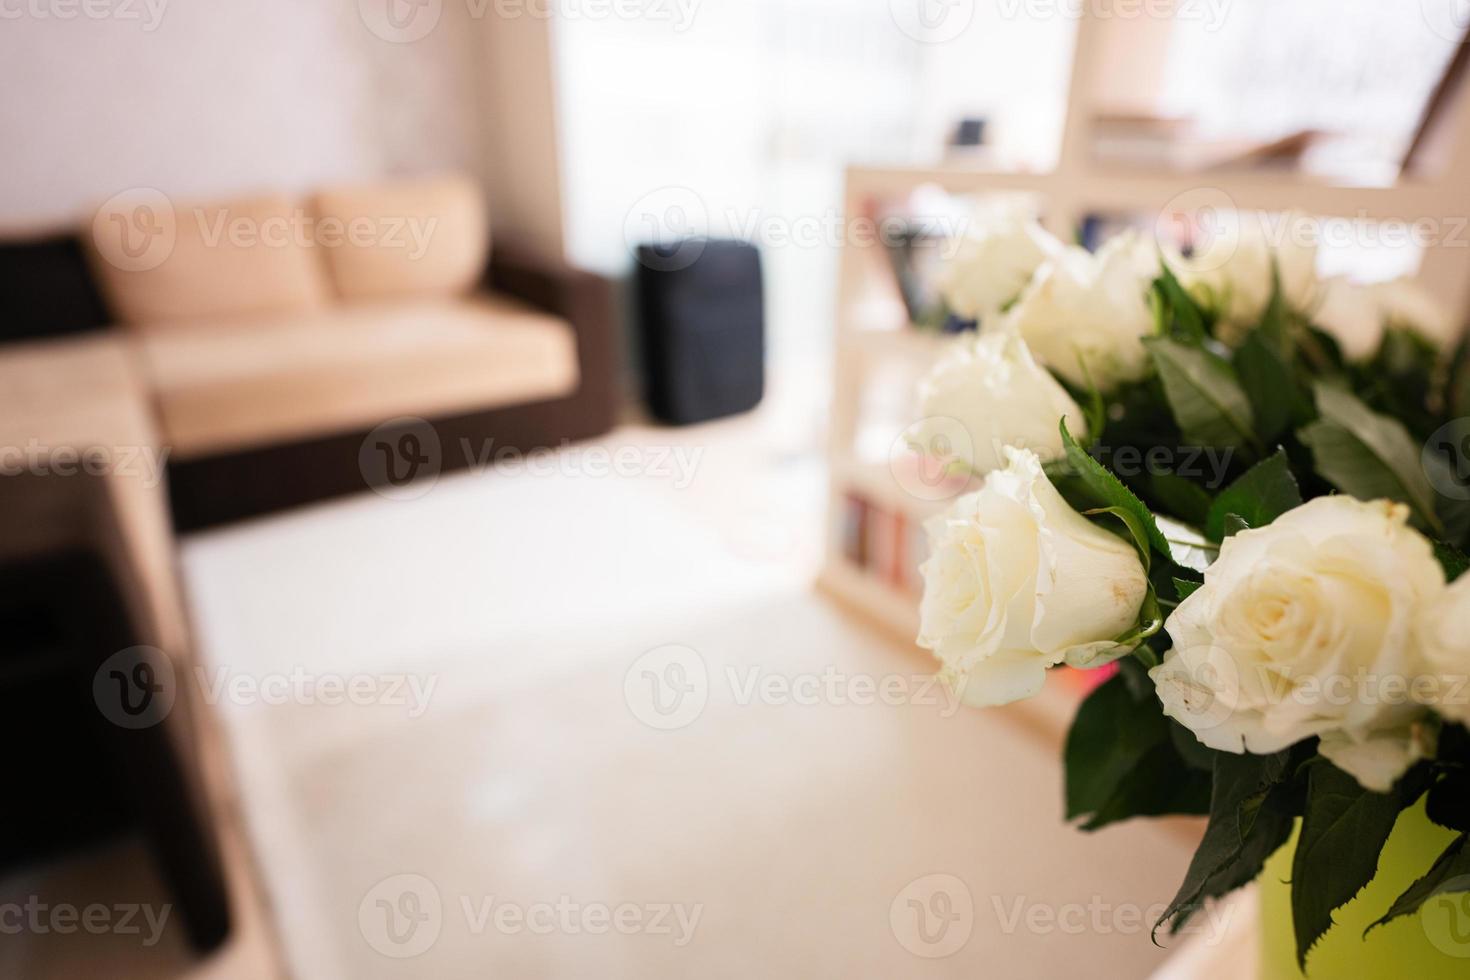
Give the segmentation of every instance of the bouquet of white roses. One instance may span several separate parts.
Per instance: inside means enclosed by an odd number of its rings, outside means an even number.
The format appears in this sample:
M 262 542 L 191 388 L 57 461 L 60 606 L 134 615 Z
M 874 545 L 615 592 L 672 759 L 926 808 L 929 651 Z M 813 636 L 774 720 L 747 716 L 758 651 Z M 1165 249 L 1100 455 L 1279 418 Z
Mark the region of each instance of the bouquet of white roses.
M 1409 914 L 1437 892 L 1470 890 L 1470 683 L 1470 576 L 1462 577 L 1470 519 L 1470 364 L 1450 321 L 1408 283 L 1364 287 L 1315 277 L 1315 254 L 1249 214 L 1188 258 L 1127 232 L 1092 254 L 1054 241 L 1032 219 L 1008 211 L 972 231 L 951 259 L 942 284 L 952 310 L 981 320 L 922 384 L 924 426 L 963 427 L 959 461 L 985 481 L 930 524 L 919 642 L 939 658 L 943 675 L 968 704 L 997 705 L 1037 694 L 1050 666 L 1119 667 L 1082 705 L 1066 744 L 1066 814 L 1091 830 L 1135 815 L 1208 814 L 1208 826 L 1183 884 L 1161 920 L 1176 929 L 1204 902 L 1251 881 L 1302 820 L 1290 881 L 1298 962 L 1332 924 L 1332 914 L 1374 877 L 1379 853 L 1401 812 L 1427 797 L 1428 818 L 1459 836 L 1378 921 Z

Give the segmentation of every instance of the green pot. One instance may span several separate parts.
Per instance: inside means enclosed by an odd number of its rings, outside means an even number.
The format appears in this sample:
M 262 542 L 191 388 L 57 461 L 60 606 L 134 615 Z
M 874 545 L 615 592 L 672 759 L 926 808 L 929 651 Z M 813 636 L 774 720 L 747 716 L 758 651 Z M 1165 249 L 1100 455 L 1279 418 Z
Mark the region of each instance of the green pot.
M 1380 857 L 1377 874 L 1358 896 L 1334 912 L 1334 925 L 1309 953 L 1306 975 L 1297 969 L 1290 900 L 1290 875 L 1298 832 L 1267 861 L 1259 880 L 1261 923 L 1261 980 L 1400 980 L 1464 980 L 1470 976 L 1470 894 L 1442 895 L 1427 901 L 1420 911 L 1374 929 L 1365 939 L 1364 930 L 1387 911 L 1395 899 L 1414 881 L 1423 876 L 1456 835 L 1429 822 L 1422 803 L 1402 813 Z

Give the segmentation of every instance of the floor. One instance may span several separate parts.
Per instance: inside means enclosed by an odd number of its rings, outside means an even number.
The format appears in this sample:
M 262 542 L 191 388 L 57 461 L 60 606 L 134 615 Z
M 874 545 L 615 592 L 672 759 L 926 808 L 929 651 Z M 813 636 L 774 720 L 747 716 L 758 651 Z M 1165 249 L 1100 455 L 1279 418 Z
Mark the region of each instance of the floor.
M 314 980 L 408 977 L 1049 977 L 1074 973 L 1143 978 L 1164 961 L 1143 924 L 1151 907 L 1171 896 L 1191 851 L 1188 835 L 1139 824 L 1086 837 L 1061 823 L 1057 748 L 1002 713 L 955 709 L 929 682 L 930 663 L 835 609 L 808 588 L 820 554 L 822 472 L 800 435 L 758 416 L 694 429 L 621 428 L 604 445 L 625 448 L 623 476 L 602 474 L 596 456 L 564 454 L 555 470 L 448 475 L 417 500 L 360 497 L 189 538 L 182 551 L 205 672 L 241 795 L 241 852 L 254 855 L 263 889 L 250 899 L 252 928 L 222 958 L 195 965 L 162 942 L 109 976 L 268 977 L 278 956 L 289 975 Z M 94 858 L 77 880 L 125 881 L 125 850 Z M 89 976 L 52 969 L 6 976 Z

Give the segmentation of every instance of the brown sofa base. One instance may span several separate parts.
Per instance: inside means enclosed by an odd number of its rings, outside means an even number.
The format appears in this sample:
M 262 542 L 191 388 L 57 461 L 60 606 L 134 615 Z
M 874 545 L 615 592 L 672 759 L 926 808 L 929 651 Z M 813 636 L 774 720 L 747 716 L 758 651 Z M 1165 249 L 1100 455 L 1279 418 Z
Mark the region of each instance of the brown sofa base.
M 31 858 L 44 857 L 67 830 L 79 831 L 84 845 L 105 822 L 127 815 L 144 832 L 159 873 L 177 906 L 186 938 L 198 953 L 213 951 L 229 936 L 232 916 L 222 857 L 208 802 L 201 797 L 198 757 L 189 755 L 195 705 L 190 684 L 174 684 L 176 701 L 159 721 L 133 728 L 112 721 L 138 712 L 123 709 L 139 692 L 131 687 L 115 690 L 101 672 L 116 653 L 133 647 L 143 638 L 129 613 L 118 582 L 103 555 L 77 550 L 0 566 L 0 622 L 8 628 L 10 645 L 0 663 L 0 692 L 27 705 L 48 687 L 62 710 L 24 732 L 29 748 L 18 743 L 10 748 L 24 756 L 45 753 L 7 772 L 7 804 L 18 812 L 15 820 L 0 818 L 8 849 L 32 850 Z M 38 830 L 24 823 L 27 816 L 59 825 Z M 28 664 L 18 656 L 30 645 L 39 658 Z M 83 806 L 96 813 L 66 813 L 69 806 Z M 68 747 L 81 754 L 69 758 L 56 754 Z M 45 817 L 27 813 L 28 808 L 50 809 Z M 113 672 L 127 680 L 125 669 Z
M 365 473 L 360 461 L 364 443 L 372 433 L 360 432 L 169 464 L 169 491 L 175 528 L 182 533 L 363 491 L 385 483 L 380 474 Z M 487 454 L 508 447 L 523 452 L 601 435 L 613 426 L 611 414 L 591 411 L 576 397 L 429 421 L 440 442 L 439 465 L 433 468 L 445 473 L 469 467 Z M 424 479 L 432 468 L 419 475 Z
M 600 435 L 613 428 L 618 404 L 620 344 L 617 334 L 612 283 L 602 277 L 499 249 L 495 250 L 484 285 L 559 316 L 571 324 L 577 335 L 579 388 L 569 397 L 444 418 L 428 419 L 439 441 L 441 473 L 480 463 L 486 453 L 508 448 L 524 452 Z M 190 531 L 362 491 L 387 481 L 363 465 L 364 441 L 377 429 L 171 462 L 168 471 L 170 499 L 176 530 Z

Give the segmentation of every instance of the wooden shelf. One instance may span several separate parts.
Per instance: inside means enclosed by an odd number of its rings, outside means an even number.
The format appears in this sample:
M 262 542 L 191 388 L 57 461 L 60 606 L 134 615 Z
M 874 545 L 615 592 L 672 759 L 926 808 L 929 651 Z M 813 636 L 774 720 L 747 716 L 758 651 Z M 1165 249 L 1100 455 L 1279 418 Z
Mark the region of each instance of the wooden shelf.
M 1271 211 L 1297 210 L 1315 214 L 1374 220 L 1406 220 L 1444 213 L 1446 200 L 1443 181 L 1407 178 L 1392 185 L 1355 185 L 1303 174 L 1252 170 L 1207 172 L 1101 169 L 1089 164 L 1073 172 L 1004 173 L 954 166 L 921 169 L 855 166 L 847 169 L 849 188 L 864 197 L 903 197 L 920 185 L 931 184 L 953 194 L 998 193 L 1032 193 L 1052 202 L 1067 202 L 1065 224 L 1082 211 L 1157 211 L 1176 197 L 1206 191 L 1220 191 L 1238 208 Z
M 913 521 L 923 521 L 943 513 L 957 493 L 939 500 L 930 500 L 917 496 L 905 488 L 887 465 L 879 463 L 866 463 L 847 459 L 834 463 L 840 470 L 834 475 L 840 488 L 857 492 L 871 503 L 891 513 L 900 513 Z
M 918 597 L 885 582 L 839 555 L 829 558 L 818 578 L 819 589 L 876 626 L 898 643 L 917 649 L 914 643 L 919 624 Z

